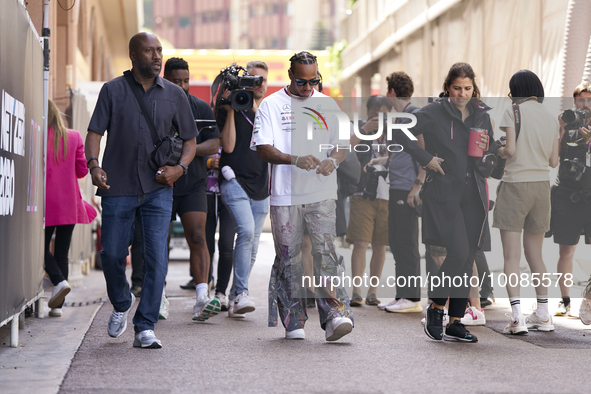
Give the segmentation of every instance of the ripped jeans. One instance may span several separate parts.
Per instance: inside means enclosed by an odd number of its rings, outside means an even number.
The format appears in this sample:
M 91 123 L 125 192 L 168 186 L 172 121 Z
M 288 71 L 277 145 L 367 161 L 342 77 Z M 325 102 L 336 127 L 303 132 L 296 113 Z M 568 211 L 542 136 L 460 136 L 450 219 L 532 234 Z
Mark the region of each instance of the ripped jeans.
M 326 322 L 336 317 L 347 317 L 354 320 L 346 291 L 340 282 L 334 289 L 329 278 L 333 276 L 342 277 L 344 273 L 344 264 L 342 256 L 338 255 L 334 246 L 336 217 L 335 210 L 336 204 L 334 200 L 327 200 L 321 202 L 289 206 L 270 206 L 270 215 L 276 255 L 271 274 L 269 286 L 269 327 L 277 326 L 278 314 L 287 331 L 303 328 L 307 319 L 306 304 L 306 287 L 310 287 L 309 283 L 313 283 L 312 287 L 315 292 L 321 327 L 325 329 Z M 311 240 L 314 266 L 313 273 L 305 273 L 302 261 L 302 238 L 306 227 Z

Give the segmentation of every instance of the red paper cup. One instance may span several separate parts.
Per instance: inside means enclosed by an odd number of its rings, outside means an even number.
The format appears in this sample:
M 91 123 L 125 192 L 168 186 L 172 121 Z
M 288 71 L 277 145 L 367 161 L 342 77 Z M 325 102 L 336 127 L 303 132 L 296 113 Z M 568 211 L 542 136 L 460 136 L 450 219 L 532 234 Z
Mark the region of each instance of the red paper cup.
M 485 151 L 476 143 L 481 141 L 481 136 L 487 134 L 487 130 L 478 128 L 471 128 L 470 130 L 469 139 L 468 156 L 475 157 L 482 157 Z

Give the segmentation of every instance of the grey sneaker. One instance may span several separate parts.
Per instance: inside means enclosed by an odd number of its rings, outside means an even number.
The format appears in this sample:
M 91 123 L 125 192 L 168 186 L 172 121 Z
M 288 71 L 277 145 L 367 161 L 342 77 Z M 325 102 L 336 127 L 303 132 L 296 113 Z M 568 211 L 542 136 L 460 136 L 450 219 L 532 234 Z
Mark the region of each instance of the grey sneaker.
M 136 299 L 132 292 L 130 293 L 131 297 L 131 303 L 129 309 L 123 312 L 118 312 L 114 310 L 113 311 L 108 323 L 108 332 L 109 336 L 116 338 L 120 336 L 126 330 L 127 326 L 127 317 L 129 313 L 133 307 Z
M 133 347 L 137 347 L 153 349 L 157 349 L 162 348 L 161 341 L 157 339 L 155 335 L 153 330 L 145 330 L 135 334 L 134 340 Z

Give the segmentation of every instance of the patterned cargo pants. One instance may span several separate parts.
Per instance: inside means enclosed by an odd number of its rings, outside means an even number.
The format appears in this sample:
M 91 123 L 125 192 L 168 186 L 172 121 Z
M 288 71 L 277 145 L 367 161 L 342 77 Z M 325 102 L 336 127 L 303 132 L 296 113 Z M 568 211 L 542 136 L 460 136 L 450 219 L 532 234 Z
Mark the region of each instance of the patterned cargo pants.
M 353 319 L 348 297 L 341 281 L 332 283 L 330 278 L 334 276 L 342 279 L 344 275 L 343 257 L 337 254 L 334 245 L 336 216 L 334 199 L 303 205 L 285 206 L 270 206 L 270 216 L 276 254 L 269 285 L 269 327 L 277 326 L 278 314 L 287 331 L 303 328 L 307 319 L 306 306 L 306 289 L 311 278 L 305 278 L 301 255 L 303 231 L 306 227 L 311 240 L 314 269 L 313 287 L 315 291 L 321 326 L 324 330 L 327 321 L 336 317 L 347 317 Z

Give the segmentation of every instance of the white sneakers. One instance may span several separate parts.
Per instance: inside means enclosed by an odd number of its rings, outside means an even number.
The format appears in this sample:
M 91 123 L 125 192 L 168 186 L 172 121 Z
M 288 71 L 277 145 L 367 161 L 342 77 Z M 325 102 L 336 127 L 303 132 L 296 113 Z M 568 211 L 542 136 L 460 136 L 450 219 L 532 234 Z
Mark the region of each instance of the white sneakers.
M 304 329 L 294 329 L 296 330 L 288 331 L 286 329 L 285 338 L 288 339 L 296 339 L 301 340 L 305 339 L 305 333 Z
M 250 300 L 247 291 L 242 293 L 237 295 L 237 296 L 234 300 L 234 304 L 233 313 L 238 314 L 243 314 L 253 312 L 255 311 L 255 306 L 254 302 Z
M 229 300 L 228 303 L 228 317 L 233 318 L 244 318 L 245 316 L 246 315 L 242 313 L 240 314 L 235 312 L 235 300 Z
M 400 300 L 393 299 L 392 301 L 380 303 L 377 305 L 378 309 L 383 310 L 384 310 L 388 307 L 392 306 L 398 303 Z
M 415 302 L 407 299 L 401 298 L 392 305 L 389 305 L 384 308 L 387 312 L 400 313 L 415 313 L 422 312 L 423 309 L 419 302 Z
M 220 311 L 220 303 L 218 299 L 214 297 L 211 301 L 207 295 L 202 295 L 196 302 L 193 308 L 193 315 L 192 319 L 195 321 L 205 321 L 212 317 L 217 315 Z
M 552 316 L 540 316 L 536 310 L 532 314 L 525 317 L 521 315 L 516 319 L 512 319 L 503 331 L 504 334 L 519 335 L 523 335 L 528 333 L 528 330 L 534 329 L 539 331 L 548 332 L 554 331 L 555 328 L 552 322 Z
M 486 324 L 486 320 L 485 315 L 483 309 L 479 310 L 475 306 L 471 306 L 466 309 L 464 317 L 461 319 L 461 323 L 468 326 L 477 326 Z
M 54 317 L 61 317 L 62 315 L 62 308 L 52 308 L 49 313 L 49 316 Z
M 220 304 L 220 310 L 223 311 L 227 311 L 228 309 L 228 301 L 226 295 L 222 293 L 219 292 L 215 294 L 215 298 L 216 298 L 219 300 Z
M 351 332 L 353 328 L 353 324 L 350 318 L 342 317 L 336 317 L 326 322 L 325 331 L 325 337 L 326 341 L 336 341 L 343 337 Z M 285 330 L 285 338 L 292 340 L 301 340 L 305 339 L 305 332 L 303 328 L 289 331 Z
M 52 294 L 48 302 L 48 308 L 59 308 L 64 300 L 66 295 L 71 291 L 71 287 L 66 280 L 64 280 L 55 285 L 53 289 Z
M 579 311 L 579 317 L 582 323 L 586 325 L 591 325 L 591 299 L 583 298 Z
M 555 328 L 552 321 L 552 317 L 550 315 L 544 316 L 539 315 L 537 311 L 535 311 L 530 315 L 529 315 L 524 319 L 528 329 L 535 329 L 539 331 L 549 332 L 554 330 Z
M 525 319 L 523 315 L 519 315 L 517 319 L 512 319 L 506 327 L 504 328 L 503 333 L 513 335 L 523 335 L 528 333 L 528 328 L 525 322 Z
M 247 291 L 237 295 L 234 300 L 228 300 L 227 303 L 228 317 L 233 318 L 245 318 L 245 313 L 249 313 L 255 311 L 255 305 L 253 301 L 249 297 Z M 221 302 L 220 305 L 221 308 Z
M 353 325 L 351 319 L 344 317 L 337 317 L 327 321 L 325 329 L 325 335 L 326 341 L 335 341 L 350 333 L 352 331 Z

